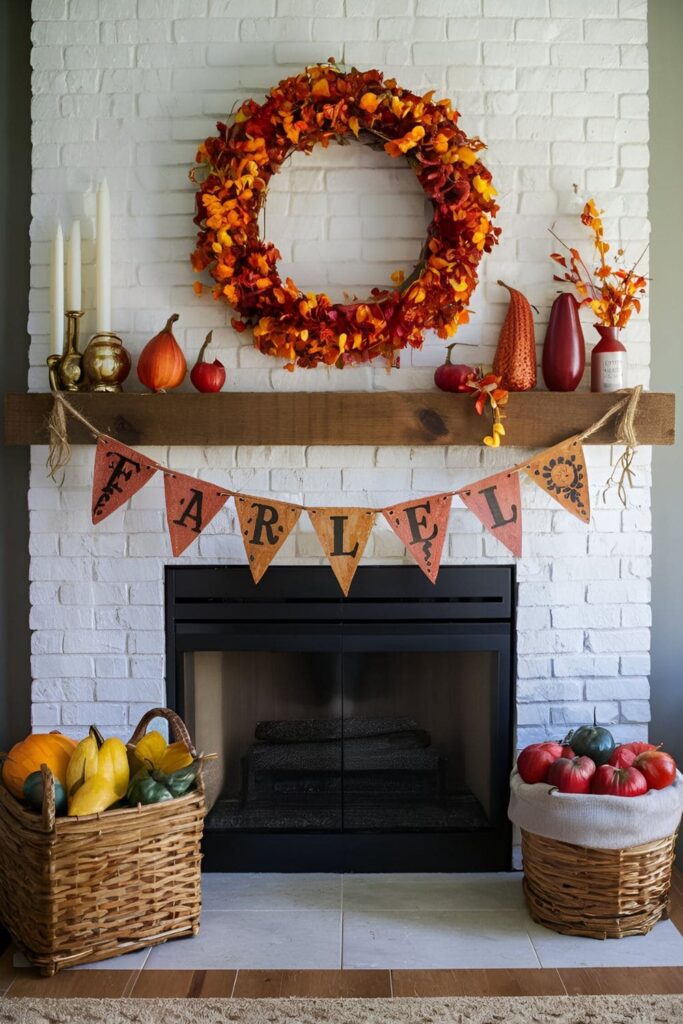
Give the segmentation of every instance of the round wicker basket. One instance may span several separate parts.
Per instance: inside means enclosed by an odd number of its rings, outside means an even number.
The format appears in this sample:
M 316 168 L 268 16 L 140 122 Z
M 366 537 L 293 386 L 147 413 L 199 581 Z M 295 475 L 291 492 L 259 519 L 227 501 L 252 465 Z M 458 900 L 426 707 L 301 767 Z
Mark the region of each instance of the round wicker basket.
M 625 937 L 649 932 L 660 919 L 668 917 L 676 834 L 624 849 L 595 849 L 558 841 L 521 829 L 524 873 L 524 890 L 530 915 L 539 924 L 560 933 L 600 939 Z

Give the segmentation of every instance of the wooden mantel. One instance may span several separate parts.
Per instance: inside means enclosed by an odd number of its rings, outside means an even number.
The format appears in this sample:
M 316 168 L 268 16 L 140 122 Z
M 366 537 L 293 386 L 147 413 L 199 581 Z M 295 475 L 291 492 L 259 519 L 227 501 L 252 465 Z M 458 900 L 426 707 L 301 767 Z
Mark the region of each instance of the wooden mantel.
M 323 445 L 480 445 L 489 420 L 476 416 L 470 396 L 432 391 L 417 392 L 228 392 L 210 395 L 196 393 L 150 394 L 69 394 L 71 403 L 102 431 L 132 445 L 276 445 L 280 444 Z M 505 444 L 531 448 L 547 447 L 585 428 L 600 418 L 617 399 L 616 394 L 566 393 L 535 391 L 511 394 L 507 411 Z M 48 439 L 46 424 L 53 402 L 50 393 L 8 394 L 5 401 L 5 442 L 11 445 L 45 444 Z M 640 444 L 669 445 L 674 443 L 674 394 L 645 392 L 639 401 L 635 427 Z M 72 417 L 68 417 L 69 438 L 74 443 L 92 443 L 92 436 Z M 614 441 L 614 420 L 588 439 L 588 444 L 607 444 Z

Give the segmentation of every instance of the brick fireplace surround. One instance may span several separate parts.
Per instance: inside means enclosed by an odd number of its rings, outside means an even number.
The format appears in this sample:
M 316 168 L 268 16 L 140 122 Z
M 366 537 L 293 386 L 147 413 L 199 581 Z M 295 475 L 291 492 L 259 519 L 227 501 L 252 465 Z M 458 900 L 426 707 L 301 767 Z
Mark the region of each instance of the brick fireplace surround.
M 49 241 L 58 215 L 66 227 L 75 215 L 83 220 L 87 335 L 94 329 L 93 186 L 106 174 L 112 194 L 115 326 L 135 355 L 174 310 L 181 314 L 177 335 L 191 364 L 209 327 L 214 327 L 228 375 L 227 390 L 369 390 L 429 388 L 444 345 L 434 338 L 389 375 L 381 366 L 350 370 L 285 372 L 232 331 L 225 310 L 191 292 L 192 189 L 186 178 L 197 144 L 238 101 L 328 55 L 361 67 L 379 67 L 406 86 L 453 97 L 468 133 L 482 135 L 501 202 L 501 245 L 484 261 L 471 324 L 460 331 L 457 360 L 490 362 L 508 295 L 494 283 L 499 277 L 523 290 L 536 305 L 539 343 L 557 287 L 552 281 L 550 224 L 567 240 L 582 238 L 577 213 L 589 194 L 608 209 L 605 232 L 637 256 L 647 242 L 648 130 L 646 3 L 631 0 L 339 0 L 34 0 L 33 190 L 30 390 L 47 390 Z M 30 493 L 33 726 L 81 735 L 94 720 L 105 733 L 128 735 L 144 709 L 164 702 L 163 567 L 172 561 L 165 528 L 162 484 L 157 478 L 96 529 L 88 516 L 93 447 L 76 447 L 61 488 L 45 478 L 45 448 L 33 448 Z M 527 483 L 523 484 L 524 554 L 518 564 L 517 743 L 559 735 L 595 714 L 620 739 L 645 738 L 649 713 L 650 450 L 639 450 L 629 506 L 623 510 L 614 492 L 599 500 L 613 452 L 604 446 L 586 449 L 595 513 L 588 529 Z M 424 200 L 410 171 L 362 147 L 350 146 L 295 159 L 272 183 L 266 228 L 298 283 L 340 294 L 383 282 L 398 265 L 411 266 L 425 231 Z M 149 455 L 177 469 L 249 492 L 325 504 L 387 504 L 398 498 L 452 489 L 522 458 L 520 449 L 283 447 L 147 448 Z M 510 562 L 505 551 L 465 509 L 455 507 L 444 563 Z M 245 560 L 230 505 L 180 561 L 211 564 Z M 631 384 L 649 382 L 649 331 L 646 312 L 627 329 Z M 278 558 L 279 565 L 323 562 L 317 539 L 304 517 Z M 377 526 L 363 564 L 403 564 L 407 556 L 394 534 Z

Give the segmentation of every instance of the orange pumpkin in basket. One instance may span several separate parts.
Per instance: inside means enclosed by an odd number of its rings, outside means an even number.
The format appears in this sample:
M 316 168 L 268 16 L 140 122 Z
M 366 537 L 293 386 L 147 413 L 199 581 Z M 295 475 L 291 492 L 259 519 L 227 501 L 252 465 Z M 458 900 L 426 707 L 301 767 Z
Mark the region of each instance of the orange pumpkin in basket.
M 47 734 L 32 734 L 13 746 L 3 763 L 2 778 L 7 789 L 18 799 L 24 800 L 23 784 L 26 778 L 32 773 L 40 770 L 42 764 L 46 764 L 62 785 L 66 785 L 66 772 L 71 755 L 77 744 L 76 741 L 55 730 Z

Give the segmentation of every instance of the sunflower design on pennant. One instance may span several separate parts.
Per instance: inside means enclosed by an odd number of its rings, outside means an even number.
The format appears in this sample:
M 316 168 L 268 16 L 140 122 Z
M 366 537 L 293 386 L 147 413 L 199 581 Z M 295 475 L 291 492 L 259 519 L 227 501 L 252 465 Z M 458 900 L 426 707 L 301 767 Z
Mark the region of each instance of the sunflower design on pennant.
M 546 489 L 551 493 L 555 492 L 562 494 L 580 509 L 584 507 L 581 497 L 581 492 L 584 482 L 583 466 L 577 463 L 575 454 L 568 457 L 561 455 L 557 458 L 551 459 L 543 469 Z
M 586 472 L 581 442 L 574 441 L 569 444 L 560 445 L 543 453 L 524 467 L 525 471 L 534 482 L 559 502 L 565 508 L 583 521 L 588 522 L 590 518 L 590 506 Z

